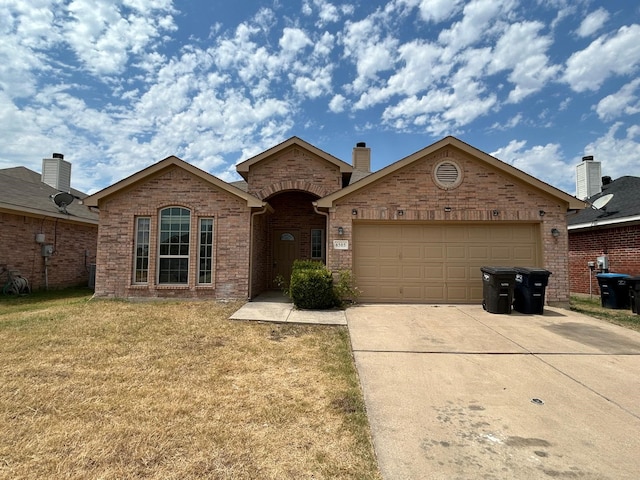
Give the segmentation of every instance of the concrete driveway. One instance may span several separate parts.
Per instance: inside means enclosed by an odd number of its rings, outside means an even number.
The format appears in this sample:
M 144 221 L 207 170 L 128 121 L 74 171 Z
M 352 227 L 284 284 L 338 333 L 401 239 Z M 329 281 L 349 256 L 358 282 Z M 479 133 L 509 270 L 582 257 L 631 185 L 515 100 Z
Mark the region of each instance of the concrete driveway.
M 357 367 L 364 392 L 376 452 L 383 477 L 388 480 L 411 479 L 640 479 L 640 333 L 562 309 L 546 308 L 544 315 L 498 315 L 485 312 L 481 306 L 362 305 L 347 309 L 347 319 Z

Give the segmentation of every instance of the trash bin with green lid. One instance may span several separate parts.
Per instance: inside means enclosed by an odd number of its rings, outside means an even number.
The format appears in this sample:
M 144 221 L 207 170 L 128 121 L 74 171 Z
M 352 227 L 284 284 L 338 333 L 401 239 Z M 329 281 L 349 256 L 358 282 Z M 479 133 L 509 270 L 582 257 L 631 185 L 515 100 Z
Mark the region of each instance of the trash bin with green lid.
M 516 271 L 511 267 L 497 267 L 481 266 L 483 285 L 483 301 L 482 305 L 485 310 L 491 313 L 504 314 L 510 314 L 512 306 Z
M 626 274 L 614 273 L 602 273 L 596 275 L 599 285 L 601 293 L 601 303 L 602 307 L 612 309 L 624 309 L 629 308 L 629 285 L 627 280 L 630 276 Z
M 516 273 L 515 277 L 514 300 L 514 309 L 520 313 L 531 314 L 543 314 L 546 288 L 549 276 L 553 273 L 545 269 L 537 268 L 513 267 Z
M 634 277 L 630 277 L 626 279 L 629 286 L 629 302 L 633 313 L 640 314 L 640 276 L 636 276 Z

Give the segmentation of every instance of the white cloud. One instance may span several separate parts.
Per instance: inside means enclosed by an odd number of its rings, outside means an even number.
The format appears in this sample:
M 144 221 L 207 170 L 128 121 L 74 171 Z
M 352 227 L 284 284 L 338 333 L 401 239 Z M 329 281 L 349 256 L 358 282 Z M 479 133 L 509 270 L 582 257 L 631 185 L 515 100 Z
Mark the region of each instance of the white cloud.
M 617 135 L 619 130 L 623 129 L 623 122 L 618 122 L 609 128 L 605 135 L 588 144 L 585 148 L 585 154 L 592 155 L 598 160 L 602 162 L 602 174 L 610 176 L 614 179 L 625 175 L 640 176 L 640 143 L 640 127 L 637 125 L 631 126 L 625 129 L 622 136 Z
M 636 79 L 625 85 L 619 91 L 605 97 L 594 107 L 598 115 L 601 120 L 608 121 L 626 115 L 632 115 L 640 112 L 640 99 L 638 92 L 640 89 L 640 79 Z
M 438 23 L 451 17 L 460 10 L 461 4 L 464 2 L 461 0 L 397 0 L 397 4 L 400 6 L 405 6 L 411 8 L 419 8 L 420 18 L 426 22 L 431 22 Z
M 337 94 L 329 101 L 329 110 L 334 113 L 340 113 L 344 111 L 346 107 L 346 99 L 343 95 Z
M 513 0 L 472 0 L 465 5 L 462 20 L 454 23 L 450 28 L 442 31 L 438 38 L 439 42 L 446 46 L 450 56 L 452 56 L 463 48 L 473 45 L 482 40 L 485 41 L 493 35 L 496 30 L 502 28 L 499 21 L 497 23 L 498 18 L 507 16 L 509 12 L 514 6 Z
M 116 75 L 123 72 L 131 54 L 138 55 L 155 40 L 160 37 L 163 31 L 176 29 L 168 15 L 161 16 L 157 13 L 172 13 L 170 6 L 163 4 L 137 2 L 131 6 L 137 7 L 132 11 L 125 11 L 121 2 L 114 2 L 110 0 L 72 0 L 67 7 L 71 20 L 64 24 L 64 37 L 86 69 L 94 75 Z
M 584 18 L 576 32 L 579 37 L 587 37 L 592 35 L 598 31 L 602 28 L 609 18 L 609 12 L 602 7 L 592 12 Z
M 640 25 L 635 24 L 630 26 L 623 26 L 613 35 L 600 37 L 594 41 L 585 49 L 571 55 L 567 62 L 563 78 L 575 92 L 583 92 L 587 90 L 597 90 L 604 82 L 608 78 L 613 75 L 628 75 L 637 72 L 640 64 Z
M 541 22 L 518 22 L 509 26 L 496 44 L 494 50 L 489 72 L 494 73 L 507 69 L 512 70 L 508 77 L 509 81 L 515 85 L 514 89 L 509 93 L 508 101 L 512 103 L 518 103 L 531 94 L 540 90 L 559 73 L 560 66 L 549 65 L 546 53 L 553 41 L 547 36 L 542 36 L 538 33 L 545 27 Z
M 527 142 L 523 140 L 511 140 L 509 144 L 494 151 L 491 155 L 541 180 L 565 191 L 575 190 L 575 168 L 564 161 L 560 145 L 556 143 L 549 143 L 545 145 L 537 145 L 530 148 L 525 148 Z
M 302 29 L 285 27 L 283 30 L 283 34 L 279 41 L 279 44 L 283 52 L 294 55 L 301 50 L 310 45 L 312 45 L 312 42 L 307 35 Z

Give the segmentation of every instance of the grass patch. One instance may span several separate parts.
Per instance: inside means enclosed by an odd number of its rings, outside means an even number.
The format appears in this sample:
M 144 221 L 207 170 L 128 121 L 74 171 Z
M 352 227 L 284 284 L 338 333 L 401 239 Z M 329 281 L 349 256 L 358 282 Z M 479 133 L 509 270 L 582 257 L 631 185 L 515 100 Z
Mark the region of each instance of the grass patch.
M 571 310 L 597 318 L 638 331 L 640 331 L 640 315 L 634 313 L 629 309 L 612 309 L 602 308 L 599 295 L 592 298 L 584 296 L 571 296 Z
M 137 303 L 91 299 L 90 292 L 73 290 L 0 300 L 0 478 L 35 478 L 268 479 L 310 478 L 319 479 L 379 479 L 363 402 L 345 328 L 236 322 L 227 320 L 241 303 L 185 302 Z

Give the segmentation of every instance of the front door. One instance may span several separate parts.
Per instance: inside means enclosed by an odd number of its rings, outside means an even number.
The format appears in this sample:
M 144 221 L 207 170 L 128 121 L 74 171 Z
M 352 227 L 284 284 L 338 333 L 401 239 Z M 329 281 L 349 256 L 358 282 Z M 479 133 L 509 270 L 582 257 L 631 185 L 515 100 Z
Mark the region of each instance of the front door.
M 300 256 L 300 245 L 299 232 L 296 230 L 275 230 L 273 244 L 274 248 L 273 257 L 273 271 L 272 280 L 280 276 L 285 282 L 288 287 L 289 284 L 293 262 Z

